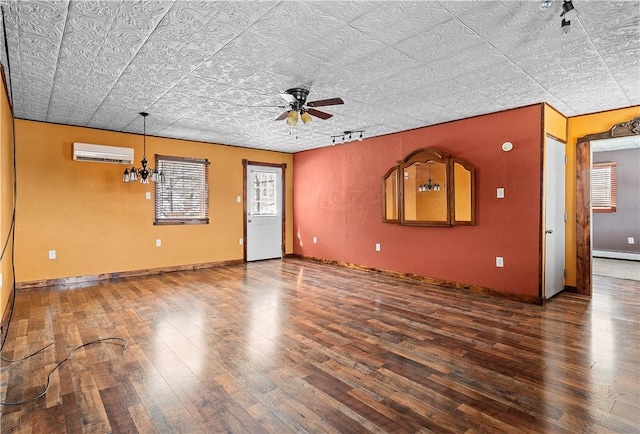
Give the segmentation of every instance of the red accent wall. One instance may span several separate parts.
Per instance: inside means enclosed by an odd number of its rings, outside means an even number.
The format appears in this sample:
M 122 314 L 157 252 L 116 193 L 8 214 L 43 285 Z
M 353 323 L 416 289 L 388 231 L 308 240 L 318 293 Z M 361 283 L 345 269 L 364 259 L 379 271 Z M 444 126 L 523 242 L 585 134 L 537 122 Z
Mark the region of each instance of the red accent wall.
M 538 296 L 540 259 L 542 105 L 535 105 L 414 130 L 294 154 L 294 252 L 304 256 L 326 259 L 475 285 L 515 294 Z M 415 149 L 431 146 L 467 161 L 476 168 L 476 226 L 432 227 L 410 227 L 382 222 L 382 202 L 381 179 L 388 169 Z M 506 141 L 514 142 L 514 149 L 509 152 L 501 151 L 501 144 Z M 496 187 L 505 187 L 505 199 L 496 199 Z M 495 256 L 504 256 L 504 268 L 495 268 Z M 381 243 L 381 252 L 375 252 L 375 243 Z

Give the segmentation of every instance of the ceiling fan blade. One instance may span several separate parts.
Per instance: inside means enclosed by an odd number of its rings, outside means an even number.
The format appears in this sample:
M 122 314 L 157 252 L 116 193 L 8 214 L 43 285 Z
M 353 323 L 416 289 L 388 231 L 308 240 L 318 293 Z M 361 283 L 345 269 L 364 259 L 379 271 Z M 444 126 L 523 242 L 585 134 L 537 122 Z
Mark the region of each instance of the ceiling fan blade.
M 289 103 L 292 104 L 297 102 L 296 98 L 292 95 L 287 93 L 282 93 L 284 94 L 279 94 L 279 96 Z
M 318 107 L 336 105 L 344 104 L 344 101 L 340 98 L 331 98 L 329 99 L 320 100 L 309 102 L 308 101 L 307 106 L 312 107 Z
M 307 109 L 306 112 L 314 116 L 324 120 L 331 118 L 333 115 L 328 113 L 313 109 Z
M 275 119 L 276 121 L 283 120 L 287 118 L 289 114 L 289 111 L 285 111 L 285 112 L 280 115 L 280 116 Z

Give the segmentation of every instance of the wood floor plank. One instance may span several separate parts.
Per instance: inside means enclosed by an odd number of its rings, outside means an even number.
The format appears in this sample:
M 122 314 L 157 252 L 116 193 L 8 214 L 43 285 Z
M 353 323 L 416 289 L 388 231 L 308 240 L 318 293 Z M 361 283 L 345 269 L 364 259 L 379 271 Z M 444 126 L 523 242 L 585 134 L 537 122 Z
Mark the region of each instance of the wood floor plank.
M 510 432 L 638 432 L 640 425 L 640 286 L 639 282 L 594 276 L 593 298 L 563 292 L 542 306 L 453 291 L 418 282 L 296 259 L 286 259 L 215 268 L 19 291 L 3 357 L 21 357 L 55 340 L 55 345 L 26 361 L 13 364 L 3 363 L 0 372 L 0 398 L 9 401 L 27 399 L 45 389 L 47 372 L 78 346 L 105 337 L 123 337 L 129 344 L 126 354 L 116 343 L 95 344 L 73 353 L 72 358 L 53 374 L 49 395 L 28 405 L 0 407 L 1 433 L 44 432 L 88 432 L 193 433 L 226 432 L 411 433 L 434 432 L 499 433 Z

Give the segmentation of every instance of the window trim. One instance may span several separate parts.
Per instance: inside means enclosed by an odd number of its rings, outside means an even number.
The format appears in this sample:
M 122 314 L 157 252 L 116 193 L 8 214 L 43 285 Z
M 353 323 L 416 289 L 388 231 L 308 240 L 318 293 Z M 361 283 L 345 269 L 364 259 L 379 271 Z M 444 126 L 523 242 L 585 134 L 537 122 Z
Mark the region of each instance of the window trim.
M 592 163 L 591 180 L 591 204 L 592 212 L 597 213 L 611 213 L 616 212 L 617 202 L 617 177 L 616 162 L 604 162 L 600 163 Z M 610 180 L 608 186 L 603 185 L 602 188 L 609 190 L 609 199 L 608 203 L 599 203 L 598 205 L 594 205 L 593 193 L 594 189 L 593 187 L 594 179 L 594 170 L 600 170 L 608 168 L 610 172 Z
M 155 154 L 155 167 L 159 168 L 161 161 L 166 161 L 184 163 L 194 163 L 201 164 L 204 169 L 204 191 L 206 194 L 206 203 L 204 209 L 203 209 L 205 217 L 191 218 L 158 218 L 158 190 L 160 187 L 157 182 L 155 187 L 154 210 L 154 225 L 186 225 L 209 224 L 209 179 L 208 170 L 210 163 L 208 159 L 201 159 L 189 157 L 169 156 L 165 155 Z

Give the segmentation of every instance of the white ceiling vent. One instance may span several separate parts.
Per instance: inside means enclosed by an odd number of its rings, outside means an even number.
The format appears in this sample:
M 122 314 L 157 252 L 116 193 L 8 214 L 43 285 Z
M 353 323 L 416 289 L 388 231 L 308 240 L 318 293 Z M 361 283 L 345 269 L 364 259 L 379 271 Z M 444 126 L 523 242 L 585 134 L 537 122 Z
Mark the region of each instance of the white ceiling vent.
M 133 164 L 134 158 L 134 150 L 131 148 L 127 148 L 99 145 L 74 142 L 73 145 L 73 160 L 121 164 Z

